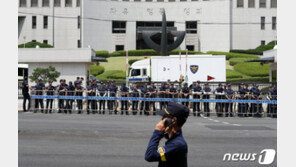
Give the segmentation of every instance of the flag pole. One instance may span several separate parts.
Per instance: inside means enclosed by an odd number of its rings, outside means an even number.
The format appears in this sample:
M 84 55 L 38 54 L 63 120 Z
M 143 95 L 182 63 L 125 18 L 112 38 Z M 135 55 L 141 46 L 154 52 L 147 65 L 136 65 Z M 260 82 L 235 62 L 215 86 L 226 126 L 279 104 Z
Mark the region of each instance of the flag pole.
M 126 50 L 126 86 L 128 86 L 128 50 Z

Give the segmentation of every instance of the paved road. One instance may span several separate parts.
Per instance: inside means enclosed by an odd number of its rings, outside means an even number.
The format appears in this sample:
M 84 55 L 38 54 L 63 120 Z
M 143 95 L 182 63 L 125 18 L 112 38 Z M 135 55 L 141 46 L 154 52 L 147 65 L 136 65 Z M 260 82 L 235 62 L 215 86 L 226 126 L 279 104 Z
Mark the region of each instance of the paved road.
M 96 166 L 103 167 L 140 167 L 157 166 L 157 163 L 149 163 L 144 160 L 144 154 L 150 137 L 153 131 L 155 125 L 161 118 L 157 116 L 130 116 L 108 115 L 80 115 L 74 114 L 70 115 L 58 114 L 47 115 L 38 113 L 36 114 L 19 112 L 19 167 L 92 167 Z M 225 153 L 259 153 L 265 148 L 276 149 L 276 119 L 266 118 L 259 119 L 253 118 L 219 118 L 215 117 L 207 118 L 203 118 L 189 117 L 189 118 L 183 129 L 183 134 L 188 144 L 189 149 L 188 156 L 188 165 L 192 167 L 247 166 L 259 166 L 258 161 L 236 162 L 226 162 L 222 160 Z M 276 161 L 270 166 L 276 166 Z

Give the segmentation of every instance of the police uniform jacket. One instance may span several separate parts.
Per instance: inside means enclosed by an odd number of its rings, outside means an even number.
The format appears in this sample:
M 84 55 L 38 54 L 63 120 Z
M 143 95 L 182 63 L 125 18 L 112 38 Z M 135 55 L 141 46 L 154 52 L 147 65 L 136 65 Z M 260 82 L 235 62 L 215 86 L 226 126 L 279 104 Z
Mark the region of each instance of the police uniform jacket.
M 68 85 L 67 84 L 63 84 L 56 87 L 59 87 L 59 95 L 64 96 L 65 94 L 66 93 L 61 91 L 61 90 L 65 90 L 66 89 Z
M 159 163 L 158 167 L 187 167 L 187 154 L 188 150 L 186 141 L 184 139 L 182 134 L 182 130 L 179 131 L 172 136 L 172 138 L 168 138 L 164 133 L 157 130 L 154 130 L 153 134 L 148 145 L 147 150 L 145 156 L 145 160 L 150 161 L 148 162 L 158 161 Z M 168 139 L 163 147 L 158 147 L 159 143 L 159 142 L 164 136 Z
M 131 89 L 132 93 L 130 94 L 134 97 L 139 97 L 139 92 L 137 87 L 132 86 Z
M 107 88 L 104 86 L 103 87 L 101 86 L 98 87 L 99 94 L 101 97 L 105 96 L 107 92 Z
M 76 87 L 76 90 L 80 90 L 79 91 L 76 91 L 76 96 L 83 96 L 83 91 L 80 91 L 83 90 L 83 87 L 81 85 L 80 87 Z
M 28 82 L 24 81 L 22 84 L 22 94 L 25 95 L 29 95 L 29 87 Z
M 47 95 L 54 95 L 54 92 L 56 88 L 54 87 L 56 86 L 48 86 L 46 87 L 47 91 Z
M 109 86 L 110 96 L 114 97 L 115 95 L 116 97 L 116 94 L 118 87 L 114 85 L 115 86 L 111 85 Z
M 73 91 L 75 91 L 75 87 L 73 85 L 69 85 L 67 88 L 67 95 L 69 96 L 73 96 L 75 92 Z
M 45 89 L 45 85 L 42 83 L 38 84 L 35 85 L 36 95 L 43 95 L 43 92 L 42 91 L 44 87 Z
M 93 90 L 93 92 L 90 92 L 86 94 L 89 96 L 95 96 L 95 91 L 92 89 L 96 89 L 92 86 L 87 86 L 86 88 L 89 92 L 89 90 Z

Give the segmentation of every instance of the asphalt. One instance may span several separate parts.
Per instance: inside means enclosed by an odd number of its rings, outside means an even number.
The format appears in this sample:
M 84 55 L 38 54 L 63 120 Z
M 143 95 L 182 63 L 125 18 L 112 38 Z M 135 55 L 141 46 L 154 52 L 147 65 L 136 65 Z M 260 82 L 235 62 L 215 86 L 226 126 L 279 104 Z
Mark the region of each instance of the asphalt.
M 56 114 L 27 113 L 19 112 L 18 117 L 19 135 L 18 139 L 19 157 L 19 166 L 22 167 L 106 167 L 144 167 L 157 166 L 157 162 L 151 163 L 145 161 L 144 156 L 147 145 L 156 123 L 161 119 L 157 116 L 139 116 L 103 115 L 75 115 Z M 225 153 L 255 153 L 259 154 L 263 149 L 276 149 L 277 137 L 277 120 L 270 118 L 218 118 L 214 116 L 209 118 L 201 117 L 199 118 L 190 116 L 183 128 L 183 135 L 188 145 L 188 166 L 193 167 L 204 167 L 259 166 L 258 158 L 254 161 L 223 161 L 223 157 Z M 269 166 L 276 166 L 277 162 L 276 160 Z M 164 139 L 160 142 L 164 145 Z

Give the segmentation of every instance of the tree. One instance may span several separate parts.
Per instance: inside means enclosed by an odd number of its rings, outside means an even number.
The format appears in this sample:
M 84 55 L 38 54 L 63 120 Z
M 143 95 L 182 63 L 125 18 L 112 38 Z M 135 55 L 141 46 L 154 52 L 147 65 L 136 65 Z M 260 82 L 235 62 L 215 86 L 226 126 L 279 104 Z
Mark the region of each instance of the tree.
M 56 71 L 55 67 L 50 66 L 47 68 L 41 68 L 39 67 L 35 69 L 34 70 L 31 76 L 29 76 L 29 77 L 32 83 L 33 82 L 37 82 L 38 79 L 42 79 L 44 83 L 48 82 L 49 81 L 57 81 L 56 79 L 60 76 L 60 72 Z

